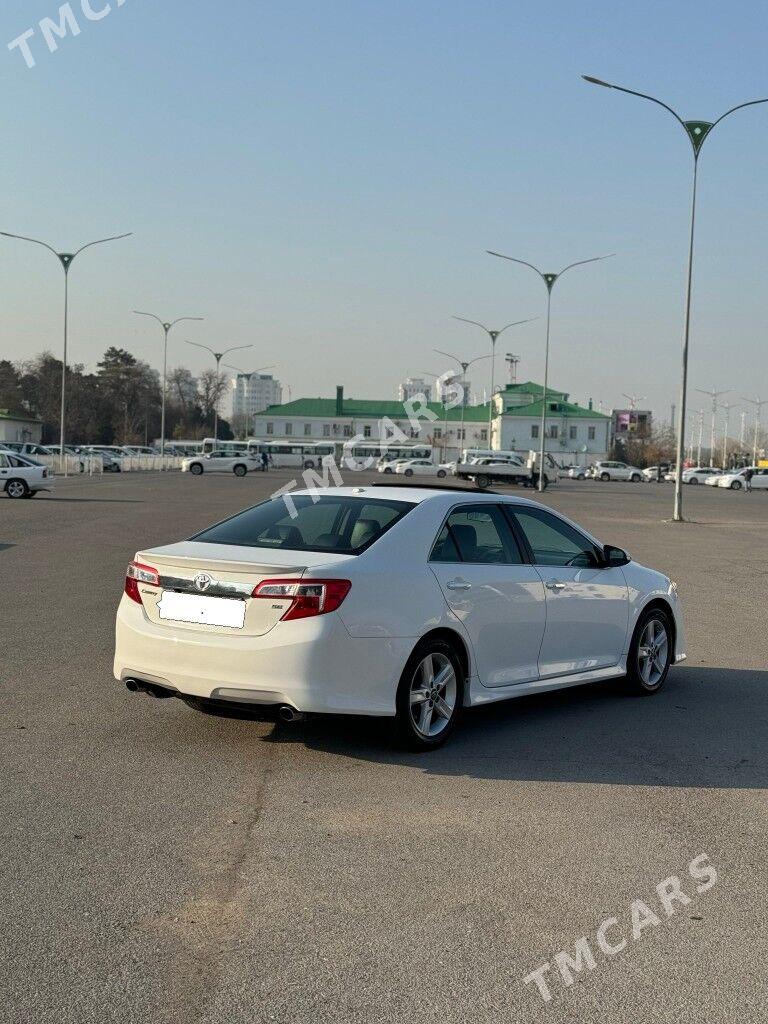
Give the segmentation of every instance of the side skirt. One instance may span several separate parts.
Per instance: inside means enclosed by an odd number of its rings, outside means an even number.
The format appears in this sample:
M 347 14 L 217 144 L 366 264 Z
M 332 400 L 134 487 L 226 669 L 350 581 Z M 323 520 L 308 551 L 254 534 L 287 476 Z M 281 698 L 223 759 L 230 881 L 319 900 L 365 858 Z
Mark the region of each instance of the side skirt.
M 489 688 L 482 686 L 476 675 L 471 677 L 468 698 L 465 706 L 474 706 L 512 699 L 532 694 L 542 693 L 621 677 L 626 674 L 626 658 L 624 657 L 617 665 L 566 676 L 554 677 L 505 687 Z

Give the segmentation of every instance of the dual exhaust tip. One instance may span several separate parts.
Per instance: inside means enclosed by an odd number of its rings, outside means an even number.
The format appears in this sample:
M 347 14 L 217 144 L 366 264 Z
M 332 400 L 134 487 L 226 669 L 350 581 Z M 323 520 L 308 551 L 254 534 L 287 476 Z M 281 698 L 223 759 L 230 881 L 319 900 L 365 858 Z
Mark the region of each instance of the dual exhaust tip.
M 166 699 L 178 696 L 178 692 L 158 684 L 128 677 L 125 681 L 126 688 L 131 692 L 139 694 L 143 693 L 157 699 Z M 284 704 L 277 707 L 277 717 L 279 721 L 286 723 L 297 723 L 305 720 L 306 715 L 290 705 Z

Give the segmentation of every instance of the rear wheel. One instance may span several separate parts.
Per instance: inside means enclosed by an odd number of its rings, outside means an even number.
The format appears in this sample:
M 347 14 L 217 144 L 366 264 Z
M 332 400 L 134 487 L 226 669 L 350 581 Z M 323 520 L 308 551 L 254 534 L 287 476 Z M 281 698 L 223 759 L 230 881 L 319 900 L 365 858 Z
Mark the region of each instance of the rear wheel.
M 203 473 L 203 469 L 202 465 L 198 464 L 193 464 L 190 468 L 190 473 L 194 475 L 200 475 Z
M 643 614 L 636 628 L 630 648 L 627 666 L 627 682 L 631 691 L 637 694 L 648 694 L 657 692 L 664 685 L 673 657 L 672 629 L 669 614 L 659 609 L 653 608 Z
M 484 490 L 490 485 L 491 481 L 489 476 L 483 475 L 478 475 L 475 480 L 477 487 Z
M 24 480 L 20 479 L 12 479 L 7 482 L 5 490 L 9 497 L 16 499 L 25 498 L 29 492 L 28 486 Z
M 731 483 L 730 488 L 733 489 L 738 490 L 742 488 L 742 484 L 740 480 L 735 480 Z
M 414 475 L 412 469 L 407 469 L 403 472 L 406 477 L 410 477 Z
M 315 467 L 314 461 L 310 459 L 308 459 L 304 461 L 303 468 L 306 469 L 314 469 Z
M 700 483 L 699 482 L 698 478 L 694 477 L 692 477 L 688 482 L 692 485 L 697 485 Z
M 401 677 L 397 695 L 396 729 L 400 740 L 411 749 L 424 751 L 437 748 L 445 742 L 457 724 L 462 709 L 464 693 L 464 672 L 457 654 L 451 646 L 442 640 L 427 640 L 417 646 L 407 663 Z
M 439 469 L 436 474 L 438 478 L 445 478 L 447 474 L 445 470 Z
M 388 466 L 383 469 L 384 474 L 392 474 L 393 471 L 391 467 Z
M 238 477 L 244 477 L 247 473 L 247 467 L 241 464 L 237 464 L 233 469 L 234 475 Z
M 608 482 L 611 478 L 609 473 L 604 471 L 600 475 L 600 480 L 604 482 Z
M 631 482 L 641 482 L 641 475 L 639 474 L 632 474 L 631 478 Z

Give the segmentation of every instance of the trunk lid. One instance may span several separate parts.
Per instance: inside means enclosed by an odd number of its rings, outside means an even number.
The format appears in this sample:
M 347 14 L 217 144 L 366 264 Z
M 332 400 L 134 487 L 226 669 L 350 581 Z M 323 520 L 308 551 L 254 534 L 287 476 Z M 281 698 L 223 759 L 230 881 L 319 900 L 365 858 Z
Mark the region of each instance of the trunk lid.
M 263 548 L 250 548 L 190 541 L 137 552 L 136 561 L 156 569 L 160 577 L 160 587 L 141 583 L 139 588 L 145 613 L 157 625 L 198 632 L 251 637 L 266 634 L 278 623 L 291 603 L 289 599 L 251 598 L 253 590 L 262 580 L 283 577 L 300 578 L 309 570 L 323 569 L 323 574 L 335 576 L 342 565 L 354 557 L 350 555 Z M 197 615 L 237 624 L 223 625 L 200 621 L 184 621 Z

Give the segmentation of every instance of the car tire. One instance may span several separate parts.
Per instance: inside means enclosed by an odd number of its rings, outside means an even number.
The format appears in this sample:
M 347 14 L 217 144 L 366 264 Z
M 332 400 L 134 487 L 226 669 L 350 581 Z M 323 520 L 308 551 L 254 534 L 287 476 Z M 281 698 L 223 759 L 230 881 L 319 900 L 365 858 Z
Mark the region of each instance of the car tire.
M 389 467 L 385 467 L 383 471 L 384 474 L 392 474 L 393 470 Z
M 406 477 L 410 477 L 413 476 L 413 470 L 411 469 L 407 469 L 403 472 Z
M 642 478 L 640 474 L 633 474 L 631 477 L 631 482 L 636 483 L 640 483 Z
M 731 489 L 738 490 L 742 488 L 742 484 L 740 480 L 736 480 L 731 483 L 730 488 Z
M 642 614 L 634 632 L 628 655 L 626 682 L 631 693 L 638 695 L 648 695 L 658 692 L 664 684 L 674 657 L 672 624 L 668 613 L 659 608 L 651 608 Z M 658 656 L 642 653 L 650 650 L 658 650 Z
M 314 461 L 310 459 L 304 460 L 303 467 L 305 469 L 314 469 L 315 465 Z
M 578 482 L 579 481 L 581 481 L 585 480 L 585 476 L 584 474 L 579 474 L 577 477 Z
M 463 707 L 465 684 L 465 674 L 460 659 L 452 646 L 441 639 L 420 641 L 409 658 L 401 676 L 396 699 L 395 731 L 398 742 L 409 749 L 423 752 L 438 748 L 448 739 L 458 723 Z M 424 699 L 414 699 L 414 695 L 424 695 Z M 440 678 L 446 679 L 441 686 Z
M 691 485 L 698 485 L 699 483 L 698 479 L 695 477 L 693 477 L 687 482 Z
M 246 476 L 247 472 L 247 465 L 239 464 L 233 467 L 233 471 L 234 475 L 238 477 L 242 477 Z
M 603 482 L 609 482 L 611 478 L 609 473 L 607 472 L 602 472 L 600 475 L 600 480 Z
M 484 475 L 480 475 L 475 478 L 476 485 L 479 489 L 483 490 L 489 487 L 491 480 L 489 476 Z
M 202 475 L 204 471 L 202 465 L 196 463 L 191 465 L 189 471 L 193 475 Z
M 9 498 L 18 499 L 25 498 L 29 493 L 29 487 L 23 479 L 11 479 L 6 483 L 5 490 Z
M 445 470 L 439 469 L 436 474 L 438 478 L 445 478 L 447 474 Z

